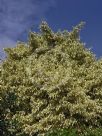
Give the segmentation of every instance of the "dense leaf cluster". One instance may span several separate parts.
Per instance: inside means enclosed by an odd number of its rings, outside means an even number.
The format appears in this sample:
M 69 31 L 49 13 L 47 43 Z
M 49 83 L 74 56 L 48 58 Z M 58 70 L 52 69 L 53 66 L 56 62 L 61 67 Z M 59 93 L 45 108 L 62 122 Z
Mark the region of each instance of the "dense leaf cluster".
M 83 128 L 80 129 L 72 128 L 68 129 L 59 129 L 61 130 L 56 129 L 56 131 L 54 128 L 53 132 L 49 133 L 51 132 L 46 133 L 46 135 L 44 136 L 102 136 L 102 129 L 100 128 L 92 129 L 88 128 L 84 129 L 86 128 L 81 129 Z
M 94 54 L 90 50 L 85 48 L 84 44 L 80 41 L 79 32 L 84 23 L 81 23 L 77 26 L 73 28 L 71 32 L 66 31 L 58 32 L 54 33 L 45 21 L 40 26 L 40 33 L 30 32 L 29 36 L 29 40 L 27 44 L 23 43 L 18 43 L 15 48 L 5 48 L 5 52 L 7 53 L 7 57 L 0 66 L 0 133 L 4 136 L 33 136 L 36 134 L 43 135 L 50 130 L 57 128 L 80 128 L 80 126 L 93 128 L 97 127 L 102 128 L 102 59 L 97 60 Z

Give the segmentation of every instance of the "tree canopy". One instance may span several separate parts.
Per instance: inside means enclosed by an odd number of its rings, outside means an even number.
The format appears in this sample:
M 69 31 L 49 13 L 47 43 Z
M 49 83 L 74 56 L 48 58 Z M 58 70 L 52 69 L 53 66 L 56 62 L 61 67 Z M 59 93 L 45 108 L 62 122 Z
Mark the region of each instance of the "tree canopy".
M 7 57 L 0 66 L 0 127 L 1 125 L 0 133 L 4 136 L 15 136 L 13 135 L 22 136 L 34 136 L 34 134 L 43 135 L 50 130 L 52 130 L 55 128 L 67 128 L 74 127 L 78 128 L 82 126 L 89 127 L 102 127 L 102 59 L 97 60 L 94 54 L 90 50 L 86 48 L 84 44 L 80 39 L 79 33 L 84 23 L 82 22 L 74 28 L 70 32 L 65 30 L 63 31 L 53 32 L 46 22 L 42 22 L 39 33 L 33 32 L 29 32 L 29 39 L 27 43 L 19 42 L 16 47 L 12 48 L 6 48 L 4 49 L 7 55 Z

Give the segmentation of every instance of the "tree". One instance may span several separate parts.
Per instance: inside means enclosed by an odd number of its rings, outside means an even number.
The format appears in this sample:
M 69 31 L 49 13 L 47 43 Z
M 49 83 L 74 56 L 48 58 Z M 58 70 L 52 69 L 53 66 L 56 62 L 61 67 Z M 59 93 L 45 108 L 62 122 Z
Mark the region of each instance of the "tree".
M 89 49 L 85 48 L 84 44 L 80 41 L 79 32 L 83 25 L 83 22 L 78 25 L 70 32 L 66 31 L 58 32 L 54 33 L 45 21 L 40 26 L 40 33 L 30 32 L 29 37 L 28 43 L 18 43 L 16 47 L 12 48 L 5 48 L 5 52 L 7 53 L 7 58 L 3 62 L 1 66 L 0 73 L 0 120 L 1 132 L 3 136 L 15 136 L 13 135 L 22 136 L 33 136 L 37 134 L 41 136 L 47 132 L 57 128 L 71 128 L 90 127 L 94 128 L 97 127 L 102 127 L 102 59 L 97 60 L 95 56 Z

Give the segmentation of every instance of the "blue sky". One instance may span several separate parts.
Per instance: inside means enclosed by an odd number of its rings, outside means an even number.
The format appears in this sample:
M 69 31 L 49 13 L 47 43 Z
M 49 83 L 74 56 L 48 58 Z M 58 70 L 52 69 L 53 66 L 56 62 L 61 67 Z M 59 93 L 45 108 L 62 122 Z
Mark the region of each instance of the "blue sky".
M 3 49 L 3 48 L 8 47 L 13 47 L 16 45 L 17 41 L 27 41 L 27 38 L 29 30 L 31 29 L 34 31 L 38 31 L 38 27 L 41 21 L 43 20 L 47 21 L 50 26 L 54 31 L 61 30 L 65 30 L 65 29 L 69 30 L 73 29 L 71 28 L 76 25 L 82 21 L 86 21 L 86 24 L 80 35 L 81 39 L 85 44 L 86 42 L 86 47 L 91 48 L 98 58 L 102 56 L 102 37 L 101 39 L 102 33 L 102 0 L 0 0 L 0 53 L 2 57 L 4 56 Z

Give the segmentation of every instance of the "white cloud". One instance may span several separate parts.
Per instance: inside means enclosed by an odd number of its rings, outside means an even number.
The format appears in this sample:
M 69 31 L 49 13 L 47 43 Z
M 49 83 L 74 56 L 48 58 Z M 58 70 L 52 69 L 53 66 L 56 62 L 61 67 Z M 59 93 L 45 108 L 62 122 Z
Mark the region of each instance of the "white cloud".
M 30 29 L 32 25 L 35 25 L 39 23 L 42 18 L 45 18 L 45 14 L 50 8 L 55 6 L 55 1 L 53 0 L 0 0 L 0 53 L 4 47 L 10 47 L 14 45 L 20 37 L 21 38 L 25 32 L 26 32 Z

